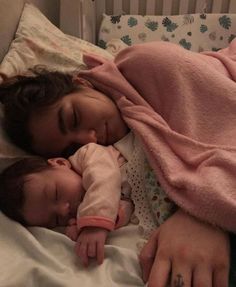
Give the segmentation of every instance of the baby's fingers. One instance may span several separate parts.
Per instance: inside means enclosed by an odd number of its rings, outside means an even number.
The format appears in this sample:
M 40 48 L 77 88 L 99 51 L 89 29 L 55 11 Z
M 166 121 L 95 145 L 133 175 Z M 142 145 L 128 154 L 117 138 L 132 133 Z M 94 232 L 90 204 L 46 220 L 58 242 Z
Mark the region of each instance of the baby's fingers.
M 88 255 L 88 248 L 87 243 L 81 242 L 76 242 L 75 249 L 75 251 L 77 255 L 80 259 L 81 260 L 83 265 L 86 267 L 87 267 L 89 262 Z
M 90 242 L 92 243 L 88 243 L 88 247 L 87 251 L 88 249 L 87 253 L 89 258 L 95 258 L 96 256 L 97 250 L 96 246 L 96 242 Z
M 98 264 L 102 264 L 104 259 L 104 242 L 102 242 L 98 241 L 97 244 L 97 260 Z

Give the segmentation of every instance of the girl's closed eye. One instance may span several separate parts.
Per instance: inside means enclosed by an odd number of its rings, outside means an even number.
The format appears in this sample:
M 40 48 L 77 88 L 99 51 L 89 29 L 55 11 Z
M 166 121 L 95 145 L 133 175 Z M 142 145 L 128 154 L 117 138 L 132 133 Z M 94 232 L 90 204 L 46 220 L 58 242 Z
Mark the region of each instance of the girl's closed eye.
M 68 109 L 66 117 L 66 130 L 68 131 L 72 131 L 77 128 L 78 124 L 78 120 L 76 112 L 73 106 L 72 106 Z
M 73 128 L 76 128 L 78 124 L 78 121 L 76 112 L 74 108 L 73 109 Z

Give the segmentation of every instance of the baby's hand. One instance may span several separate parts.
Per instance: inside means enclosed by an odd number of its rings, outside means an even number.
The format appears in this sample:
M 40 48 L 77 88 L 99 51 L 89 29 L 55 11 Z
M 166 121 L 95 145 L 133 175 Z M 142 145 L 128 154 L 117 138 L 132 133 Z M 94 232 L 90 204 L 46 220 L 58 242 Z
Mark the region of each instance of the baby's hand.
M 115 229 L 116 227 L 116 229 L 126 225 L 130 222 L 131 216 L 133 214 L 134 210 L 134 205 L 132 201 L 130 200 L 120 200 L 119 208 L 118 213 L 116 224 Z
M 76 254 L 78 255 L 82 262 L 85 267 L 87 267 L 89 262 L 89 258 L 96 258 L 98 263 L 98 264 L 102 264 L 104 259 L 104 247 L 108 233 L 109 231 L 103 228 L 95 227 L 84 227 L 80 233 L 77 240 L 75 248 Z
M 71 240 L 76 241 L 78 237 L 79 233 L 79 231 L 77 225 L 76 220 L 77 219 L 73 218 L 69 220 L 68 225 L 67 227 L 66 225 L 65 231 L 65 235 L 69 237 Z

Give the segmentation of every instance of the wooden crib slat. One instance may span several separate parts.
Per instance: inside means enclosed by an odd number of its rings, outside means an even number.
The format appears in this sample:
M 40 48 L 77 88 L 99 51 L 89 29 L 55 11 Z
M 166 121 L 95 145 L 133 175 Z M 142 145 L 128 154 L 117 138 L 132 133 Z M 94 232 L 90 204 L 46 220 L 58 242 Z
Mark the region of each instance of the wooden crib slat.
M 197 0 L 196 3 L 195 9 L 195 13 L 202 13 L 206 12 L 207 1 L 205 0 Z
M 156 1 L 154 0 L 147 0 L 146 7 L 146 15 L 155 15 L 155 11 Z
M 229 7 L 229 13 L 236 13 L 236 1 L 234 0 L 230 0 Z
M 96 23 L 94 20 L 96 17 L 96 12 L 95 14 L 96 8 L 95 10 L 96 4 L 94 1 L 87 1 L 86 5 L 83 5 L 83 2 L 81 2 L 82 19 L 82 37 L 84 40 L 91 41 L 94 43 L 95 43 L 96 39 Z M 89 29 L 87 28 L 88 26 L 89 28 Z M 86 0 L 82 0 L 84 1 Z
M 95 3 L 95 7 L 96 11 L 95 11 L 98 18 L 101 14 L 102 14 L 106 12 L 106 0 L 96 0 Z
M 119 15 L 123 13 L 122 4 L 122 0 L 113 0 L 113 14 L 115 15 Z
M 162 14 L 165 15 L 171 15 L 172 9 L 172 0 L 167 0 L 163 1 L 163 7 Z
M 188 14 L 189 0 L 180 0 L 179 7 L 179 13 L 180 15 L 184 14 Z
M 213 0 L 212 7 L 212 13 L 221 13 L 222 4 L 222 0 Z
M 96 0 L 95 5 L 96 22 L 96 33 L 97 31 L 96 35 L 97 35 L 99 27 L 100 27 L 100 25 L 102 18 L 103 13 L 107 12 L 106 11 L 106 1 L 104 0 Z
M 130 0 L 130 14 L 137 15 L 139 14 L 139 0 Z
M 60 29 L 64 32 L 70 34 L 74 36 L 82 37 L 82 18 L 81 3 L 76 0 L 74 0 L 70 1 L 70 5 L 68 5 L 68 1 L 66 0 L 60 0 Z

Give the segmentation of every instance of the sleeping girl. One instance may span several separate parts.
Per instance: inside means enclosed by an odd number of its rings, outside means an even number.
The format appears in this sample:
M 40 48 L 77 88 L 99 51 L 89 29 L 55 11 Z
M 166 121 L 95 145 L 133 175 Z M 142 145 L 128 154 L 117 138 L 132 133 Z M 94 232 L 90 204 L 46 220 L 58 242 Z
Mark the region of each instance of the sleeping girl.
M 131 187 L 133 192 L 138 177 L 148 164 L 154 179 L 164 190 L 169 199 L 178 206 L 177 211 L 154 231 L 140 254 L 140 260 L 144 281 L 149 281 L 149 287 L 164 287 L 170 281 L 173 287 L 180 276 L 182 285 L 189 287 L 203 286 L 212 287 L 227 287 L 229 268 L 229 236 L 227 231 L 236 232 L 236 188 L 235 173 L 236 119 L 235 115 L 236 73 L 235 57 L 236 53 L 236 41 L 232 41 L 229 47 L 218 52 L 193 53 L 173 44 L 161 42 L 154 42 L 130 47 L 121 51 L 113 61 L 90 55 L 83 56 L 88 69 L 80 72 L 77 78 L 57 72 L 36 73 L 32 77 L 20 76 L 8 80 L 0 87 L 0 97 L 5 109 L 5 126 L 9 135 L 16 144 L 29 151 L 45 156 L 70 155 L 81 146 L 91 142 L 106 145 L 114 144 L 126 135 L 131 130 L 137 140 L 132 155 L 129 177 L 134 179 Z M 220 255 L 217 249 L 221 246 Z

